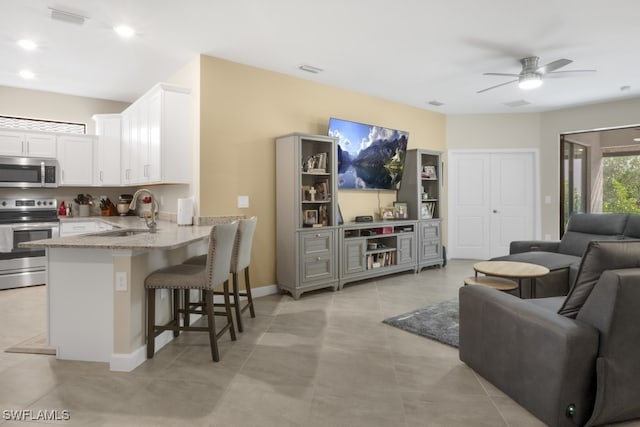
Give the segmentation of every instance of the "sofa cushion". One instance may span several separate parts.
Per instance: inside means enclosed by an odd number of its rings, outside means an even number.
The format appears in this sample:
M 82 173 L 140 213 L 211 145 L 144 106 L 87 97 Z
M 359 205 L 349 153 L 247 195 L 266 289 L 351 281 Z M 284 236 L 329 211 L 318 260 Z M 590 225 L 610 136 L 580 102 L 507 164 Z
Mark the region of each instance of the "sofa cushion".
M 559 252 L 580 257 L 584 254 L 589 242 L 599 240 L 623 240 L 623 234 L 610 235 L 576 232 L 572 232 L 566 231 L 559 246 Z
M 593 240 L 619 240 L 623 238 L 623 233 L 628 220 L 629 214 L 599 214 L 587 213 L 583 214 L 575 214 L 571 216 L 566 230 L 559 245 L 558 252 L 581 257 L 586 249 L 589 242 Z
M 640 239 L 640 215 L 629 215 L 629 217 L 623 233 L 625 239 Z
M 577 276 L 563 304 L 558 313 L 571 318 L 575 318 L 597 282 L 603 271 L 614 269 L 640 267 L 640 241 L 626 240 L 619 241 L 594 241 L 590 242 L 581 261 Z
M 548 268 L 550 270 L 555 270 L 569 267 L 573 264 L 577 264 L 581 261 L 579 256 L 568 255 L 560 253 L 537 251 L 530 252 L 525 252 L 494 258 L 491 261 L 508 261 L 525 262 L 543 266 Z

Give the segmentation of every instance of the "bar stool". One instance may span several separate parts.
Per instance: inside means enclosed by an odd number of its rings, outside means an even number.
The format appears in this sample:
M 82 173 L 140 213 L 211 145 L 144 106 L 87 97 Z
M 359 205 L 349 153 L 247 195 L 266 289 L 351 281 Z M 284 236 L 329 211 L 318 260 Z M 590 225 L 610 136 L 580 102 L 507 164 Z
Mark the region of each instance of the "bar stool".
M 255 318 L 255 311 L 251 291 L 249 270 L 253 238 L 257 224 L 257 217 L 255 216 L 248 219 L 239 220 L 238 231 L 236 238 L 231 264 L 233 301 L 232 306 L 235 310 L 237 327 L 239 332 L 243 332 L 242 313 L 248 309 L 252 318 Z M 187 264 L 200 265 L 206 263 L 206 255 L 201 255 L 190 258 L 183 263 Z M 239 286 L 239 273 L 244 271 L 245 291 L 240 293 Z M 239 297 L 246 297 L 248 303 L 242 306 Z
M 239 223 L 235 222 L 231 224 L 217 225 L 211 229 L 208 252 L 205 256 L 205 263 L 200 265 L 186 264 L 175 265 L 157 270 L 145 278 L 145 286 L 147 290 L 148 312 L 147 335 L 147 358 L 153 358 L 155 351 L 155 338 L 160 332 L 171 329 L 176 337 L 180 331 L 205 331 L 209 332 L 211 351 L 213 361 L 219 361 L 218 339 L 228 330 L 232 341 L 236 339 L 233 324 L 229 293 L 228 281 L 230 272 L 230 266 Z M 155 311 L 156 289 L 173 289 L 173 319 L 165 325 L 155 325 Z M 189 306 L 188 298 L 183 301 L 184 307 L 180 307 L 179 294 L 182 289 L 186 294 L 192 289 L 202 290 L 203 298 L 203 303 L 200 311 L 195 310 Z M 214 312 L 214 288 L 222 284 L 224 290 L 225 312 Z M 207 315 L 207 327 L 190 326 L 188 318 L 189 311 Z M 216 334 L 215 319 L 215 314 L 221 314 L 227 318 L 227 324 Z M 185 313 L 185 322 L 180 326 L 180 313 Z

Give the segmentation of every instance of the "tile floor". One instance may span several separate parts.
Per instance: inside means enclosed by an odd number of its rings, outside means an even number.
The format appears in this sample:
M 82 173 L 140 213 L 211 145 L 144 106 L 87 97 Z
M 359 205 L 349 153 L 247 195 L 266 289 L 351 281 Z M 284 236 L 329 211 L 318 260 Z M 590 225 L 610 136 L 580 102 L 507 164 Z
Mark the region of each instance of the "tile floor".
M 471 261 L 453 261 L 444 269 L 425 269 L 419 274 L 401 274 L 379 280 L 347 285 L 341 292 L 319 291 L 306 294 L 297 302 L 287 295 L 270 295 L 256 300 L 257 319 L 245 318 L 246 331 L 233 343 L 226 336 L 221 343 L 222 362 L 212 363 L 206 333 L 184 333 L 131 373 L 110 372 L 106 364 L 60 361 L 51 356 L 0 353 L 0 424 L 4 426 L 42 425 L 42 423 L 6 421 L 4 409 L 30 409 L 35 416 L 38 410 L 69 410 L 70 419 L 54 423 L 62 425 L 97 426 L 306 426 L 385 427 L 408 426 L 539 426 L 543 424 L 460 362 L 456 349 L 397 329 L 381 323 L 384 318 L 454 297 L 464 277 L 471 271 Z M 0 349 L 5 348 L 37 334 L 46 327 L 45 287 L 0 291 Z

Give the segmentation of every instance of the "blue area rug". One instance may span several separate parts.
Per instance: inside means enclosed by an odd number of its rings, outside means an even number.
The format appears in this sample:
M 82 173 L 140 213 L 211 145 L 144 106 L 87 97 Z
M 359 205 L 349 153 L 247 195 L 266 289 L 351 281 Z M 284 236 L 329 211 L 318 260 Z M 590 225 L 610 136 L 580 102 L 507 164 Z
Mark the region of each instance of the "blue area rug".
M 406 331 L 432 339 L 457 348 L 459 345 L 459 307 L 457 298 L 426 306 L 419 309 L 383 320 L 383 322 L 390 325 Z

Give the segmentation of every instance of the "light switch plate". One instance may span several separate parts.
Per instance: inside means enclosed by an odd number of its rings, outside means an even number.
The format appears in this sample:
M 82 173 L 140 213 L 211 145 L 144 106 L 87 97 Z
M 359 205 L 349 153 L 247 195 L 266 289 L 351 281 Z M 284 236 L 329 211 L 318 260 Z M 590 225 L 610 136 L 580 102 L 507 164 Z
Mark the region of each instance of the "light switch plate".
M 249 196 L 243 195 L 239 196 L 238 195 L 237 203 L 237 207 L 240 208 L 249 208 Z
M 127 276 L 126 272 L 116 272 L 115 277 L 116 278 L 115 289 L 117 291 L 126 292 L 128 287 L 127 282 Z

